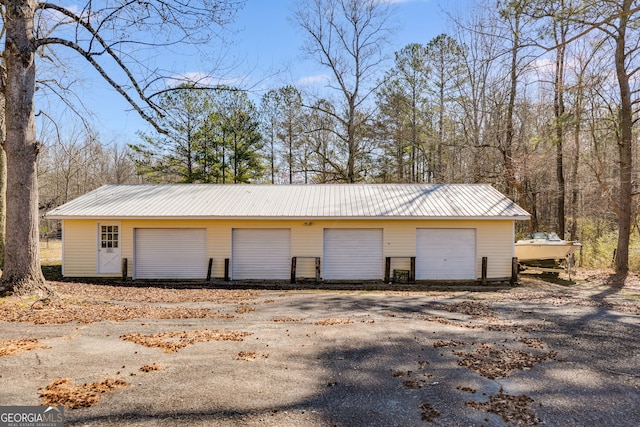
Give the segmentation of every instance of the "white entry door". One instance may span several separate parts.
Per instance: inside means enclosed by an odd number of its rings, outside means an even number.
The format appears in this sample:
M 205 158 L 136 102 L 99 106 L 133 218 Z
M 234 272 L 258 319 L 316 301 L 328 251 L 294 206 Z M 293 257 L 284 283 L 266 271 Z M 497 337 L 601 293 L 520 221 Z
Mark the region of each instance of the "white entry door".
M 116 274 L 121 272 L 121 266 L 120 223 L 98 223 L 98 246 L 97 269 L 97 273 L 104 274 Z
M 417 229 L 416 234 L 416 280 L 475 280 L 477 275 L 476 248 L 476 236 L 475 229 Z

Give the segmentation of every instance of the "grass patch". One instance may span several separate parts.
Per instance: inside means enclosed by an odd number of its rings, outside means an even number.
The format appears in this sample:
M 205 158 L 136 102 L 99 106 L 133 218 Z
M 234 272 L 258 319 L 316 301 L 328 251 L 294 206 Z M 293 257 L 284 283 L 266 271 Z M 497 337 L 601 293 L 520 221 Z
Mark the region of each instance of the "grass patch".
M 59 281 L 63 279 L 62 272 L 62 240 L 50 239 L 40 241 L 40 258 L 41 268 L 44 276 L 47 281 Z
M 62 257 L 62 241 L 55 239 L 50 239 L 48 240 L 40 241 L 40 257 L 41 265 L 60 265 Z

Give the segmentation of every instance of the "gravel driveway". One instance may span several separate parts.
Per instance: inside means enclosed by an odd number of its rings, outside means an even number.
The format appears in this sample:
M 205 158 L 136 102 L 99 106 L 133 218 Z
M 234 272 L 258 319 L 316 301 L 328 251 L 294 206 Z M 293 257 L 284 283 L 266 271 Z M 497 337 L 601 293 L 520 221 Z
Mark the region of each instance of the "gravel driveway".
M 606 285 L 606 276 L 594 276 L 575 283 L 550 283 L 534 278 L 523 279 L 522 286 L 480 292 L 461 289 L 441 291 L 325 290 L 238 290 L 131 288 L 72 283 L 56 283 L 61 300 L 46 303 L 0 299 L 0 405 L 64 404 L 69 426 L 211 426 L 412 426 L 416 425 L 471 426 L 534 425 L 567 426 L 640 426 L 640 288 L 637 279 L 622 287 Z

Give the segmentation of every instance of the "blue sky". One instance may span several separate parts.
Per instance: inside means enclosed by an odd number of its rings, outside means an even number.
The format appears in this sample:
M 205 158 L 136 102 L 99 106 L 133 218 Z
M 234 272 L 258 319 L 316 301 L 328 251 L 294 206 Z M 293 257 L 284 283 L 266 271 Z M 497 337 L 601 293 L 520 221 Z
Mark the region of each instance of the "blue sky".
M 237 15 L 232 27 L 234 31 L 229 37 L 229 47 L 225 57 L 227 63 L 239 63 L 221 77 L 232 82 L 237 81 L 243 86 L 252 88 L 258 97 L 262 89 L 275 88 L 288 84 L 300 84 L 328 72 L 311 60 L 305 59 L 301 50 L 303 34 L 290 19 L 295 0 L 247 0 L 245 6 Z M 88 72 L 85 76 L 89 89 L 83 98 L 87 108 L 96 114 L 91 124 L 104 142 L 116 141 L 120 143 L 139 142 L 135 131 L 148 131 L 149 127 L 126 102 L 95 73 Z M 389 55 L 412 42 L 425 44 L 440 33 L 447 31 L 447 19 L 443 9 L 450 10 L 457 5 L 472 4 L 471 0 L 388 0 L 393 2 L 395 26 L 398 30 L 389 49 Z M 188 74 L 202 72 L 194 58 L 177 55 L 167 61 L 176 66 L 178 72 Z

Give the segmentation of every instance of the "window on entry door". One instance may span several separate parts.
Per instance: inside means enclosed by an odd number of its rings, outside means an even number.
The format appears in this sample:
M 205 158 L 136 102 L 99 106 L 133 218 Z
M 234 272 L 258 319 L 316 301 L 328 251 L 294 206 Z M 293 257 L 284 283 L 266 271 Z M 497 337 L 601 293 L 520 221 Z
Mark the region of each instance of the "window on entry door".
M 117 225 L 101 225 L 101 248 L 109 249 L 118 248 L 118 243 L 119 233 Z

